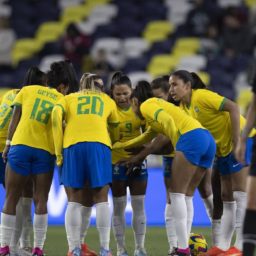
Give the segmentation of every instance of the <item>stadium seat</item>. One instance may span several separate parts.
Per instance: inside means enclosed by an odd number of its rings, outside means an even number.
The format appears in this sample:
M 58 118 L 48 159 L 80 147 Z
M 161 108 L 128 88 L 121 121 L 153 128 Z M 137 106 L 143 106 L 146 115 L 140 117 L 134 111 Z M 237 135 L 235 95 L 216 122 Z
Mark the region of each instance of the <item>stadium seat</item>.
M 144 52 L 148 50 L 150 46 L 148 42 L 144 39 L 140 38 L 127 38 L 127 39 L 123 41 L 124 51 L 126 57 L 129 58 L 133 58 L 141 56 Z
M 59 7 L 62 9 L 64 9 L 71 6 L 76 6 L 82 3 L 84 1 L 82 0 L 58 0 Z
M 63 23 L 57 22 L 45 22 L 39 27 L 36 33 L 36 40 L 42 44 L 42 45 L 46 43 L 55 41 L 63 34 L 65 30 L 65 26 Z
M 192 53 L 192 52 L 196 53 L 199 50 L 200 46 L 200 40 L 198 38 L 194 37 L 182 37 L 184 38 L 177 39 L 177 40 L 174 46 L 174 51 L 183 51 L 188 52 L 188 51 Z
M 96 28 L 97 25 L 96 25 L 93 23 L 89 21 L 81 21 L 83 22 L 79 22 L 76 24 L 80 32 L 87 35 L 93 34 L 95 32 Z
M 5 64 L 11 64 L 11 50 L 15 41 L 15 34 L 13 30 L 11 29 L 4 29 L 0 30 L 0 65 Z
M 105 4 L 107 5 L 102 5 L 96 6 L 90 15 L 90 17 L 94 16 L 107 17 L 110 19 L 115 17 L 117 15 L 118 11 L 117 7 L 115 6 L 117 5 L 109 4 Z
M 197 72 L 197 73 L 201 79 L 205 84 L 207 86 L 209 86 L 210 82 L 210 75 L 206 72 L 201 71 Z
M 51 62 L 52 63 L 56 61 L 61 61 L 65 59 L 64 55 L 49 55 L 47 56 L 46 56 L 42 58 L 40 63 L 39 66 L 40 69 L 45 72 L 50 69 Z
M 226 8 L 232 6 L 240 6 L 244 3 L 243 2 L 242 0 L 219 0 L 217 1 L 219 6 L 223 8 Z
M 181 57 L 181 58 L 177 67 L 177 69 L 182 69 L 190 71 L 194 71 L 195 72 L 206 68 L 207 62 L 207 60 L 205 56 L 201 55 L 193 55 L 189 56 Z

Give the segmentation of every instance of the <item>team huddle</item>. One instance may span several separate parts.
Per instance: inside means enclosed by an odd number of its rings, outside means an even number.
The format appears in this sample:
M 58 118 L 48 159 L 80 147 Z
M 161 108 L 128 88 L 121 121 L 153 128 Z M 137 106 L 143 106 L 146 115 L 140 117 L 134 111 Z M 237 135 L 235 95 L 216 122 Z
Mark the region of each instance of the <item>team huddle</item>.
M 212 225 L 212 248 L 199 255 L 242 255 L 243 235 L 242 229 L 247 201 L 246 180 L 251 161 L 253 138 L 256 133 L 254 129 L 246 129 L 246 137 L 242 141 L 240 137 L 246 125 L 246 119 L 240 115 L 238 106 L 228 99 L 207 89 L 197 74 L 182 70 L 175 71 L 171 75 L 157 78 L 152 81 L 140 81 L 134 88 L 128 76 L 119 71 L 112 76 L 110 94 L 105 93 L 102 78 L 95 74 L 85 73 L 78 83 L 72 64 L 66 61 L 54 62 L 46 74 L 34 67 L 30 69 L 26 75 L 23 88 L 10 90 L 3 96 L 0 107 L 0 149 L 2 156 L 0 163 L 0 182 L 5 186 L 6 192 L 5 202 L 1 215 L 0 256 L 28 255 L 39 256 L 44 255 L 43 249 L 47 231 L 47 202 L 55 165 L 59 167 L 59 184 L 64 185 L 68 200 L 68 204 L 65 215 L 65 225 L 69 251 L 67 256 L 112 256 L 109 246 L 111 225 L 112 226 L 117 246 L 117 256 L 128 256 L 125 241 L 125 210 L 127 202 L 126 190 L 129 186 L 133 213 L 132 222 L 135 242 L 134 256 L 148 256 L 144 243 L 146 232 L 145 196 L 148 176 L 146 158 L 150 154 L 163 155 L 163 172 L 166 190 L 166 198 L 165 219 L 169 250 L 166 254 L 184 256 L 192 255 L 189 246 L 189 238 L 191 231 L 194 212 L 193 199 L 194 192 L 198 188 Z M 84 241 L 89 227 L 92 206 L 96 206 L 96 226 L 99 234 L 100 248 L 99 254 L 91 250 Z M 32 225 L 30 209 L 33 197 L 35 207 L 33 224 L 34 242 L 32 247 L 29 235 Z M 111 217 L 108 200 L 109 188 L 113 195 L 113 213 Z M 236 235 L 235 244 L 231 243 L 234 231 Z

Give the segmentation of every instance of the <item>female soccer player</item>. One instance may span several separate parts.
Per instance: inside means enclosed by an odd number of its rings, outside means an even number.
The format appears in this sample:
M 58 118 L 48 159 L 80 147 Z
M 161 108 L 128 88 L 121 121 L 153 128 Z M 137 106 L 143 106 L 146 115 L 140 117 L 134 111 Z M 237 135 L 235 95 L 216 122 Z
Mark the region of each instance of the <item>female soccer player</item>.
M 96 225 L 99 232 L 100 240 L 100 256 L 110 256 L 112 255 L 109 249 L 110 229 L 111 224 L 108 200 L 108 195 L 109 185 L 112 181 L 111 160 L 111 138 L 114 142 L 119 139 L 118 129 L 112 127 L 118 127 L 118 121 L 115 102 L 107 95 L 97 89 L 92 75 L 88 76 L 82 76 L 80 83 L 80 91 L 69 95 L 60 100 L 53 110 L 52 118 L 53 122 L 53 131 L 56 157 L 57 156 L 57 165 L 62 165 L 61 176 L 61 182 L 68 190 L 68 204 L 65 217 L 65 224 L 69 248 L 69 255 L 85 255 L 81 250 L 80 238 L 82 221 L 81 216 L 81 208 L 83 200 L 83 189 L 86 185 L 92 188 L 93 200 L 96 207 Z M 108 126 L 112 126 L 110 139 L 108 130 Z M 65 121 L 65 130 L 63 130 L 63 121 Z
M 135 113 L 151 127 L 151 131 L 148 131 L 147 140 L 151 140 L 157 133 L 161 133 L 167 136 L 176 150 L 172 167 L 172 173 L 170 198 L 171 202 L 171 211 L 175 220 L 175 227 L 178 243 L 178 250 L 170 255 L 190 255 L 190 251 L 188 247 L 187 222 L 187 208 L 185 198 L 186 193 L 192 180 L 196 186 L 199 184 L 207 169 L 211 168 L 215 152 L 215 144 L 213 139 L 209 132 L 203 128 L 199 122 L 187 115 L 178 107 L 161 99 L 152 98 L 152 91 L 149 84 L 141 83 L 134 90 L 131 96 L 132 106 Z
M 256 191 L 256 137 L 254 137 L 253 148 L 252 161 L 250 169 L 250 174 L 247 180 L 247 189 L 248 195 L 247 206 L 244 223 L 243 234 L 243 254 L 247 256 L 251 256 L 255 255 L 256 241 Z M 245 155 L 246 147 L 246 143 L 254 126 L 256 118 L 255 109 L 256 111 L 256 75 L 255 75 L 252 86 L 253 97 L 246 116 L 247 121 L 245 126 L 240 137 L 240 139 L 236 149 L 236 157 L 238 161 L 242 163 L 246 163 Z
M 130 157 L 129 153 L 122 149 L 112 150 L 112 166 L 113 180 L 112 184 L 113 204 L 114 208 L 113 213 L 113 229 L 117 245 L 117 256 L 128 256 L 125 247 L 125 210 L 127 202 L 127 187 L 129 187 L 131 195 L 131 203 L 133 212 L 132 225 L 134 231 L 135 243 L 135 249 L 134 256 L 143 256 L 147 255 L 144 246 L 146 227 L 145 202 L 145 197 L 148 175 L 145 161 L 141 165 L 136 167 L 138 171 L 127 174 L 127 167 L 118 164 L 120 161 L 125 160 Z M 111 86 L 111 95 L 117 105 L 117 113 L 118 113 L 121 142 L 127 141 L 136 137 L 140 134 L 145 125 L 143 121 L 135 115 L 135 114 L 132 110 L 130 102 L 130 98 L 132 91 L 132 86 L 129 77 L 117 71 L 112 77 Z
M 194 73 L 189 73 L 188 71 L 180 70 L 173 73 L 170 78 L 170 92 L 174 100 L 180 101 L 180 107 L 186 111 L 190 115 L 198 120 L 203 126 L 209 130 L 215 139 L 217 146 L 217 157 L 214 168 L 221 173 L 221 185 L 223 205 L 223 214 L 221 220 L 221 232 L 220 243 L 217 247 L 213 247 L 206 255 L 213 255 L 226 251 L 230 246 L 232 236 L 235 225 L 237 237 L 235 245 L 228 250 L 225 255 L 229 255 L 229 253 L 240 253 L 242 240 L 241 233 L 241 228 L 246 201 L 245 182 L 246 174 L 248 170 L 251 141 L 252 140 L 248 140 L 247 151 L 246 164 L 242 165 L 236 161 L 232 152 L 237 144 L 240 132 L 240 121 L 243 128 L 245 122 L 244 118 L 240 116 L 238 106 L 233 102 L 209 90 L 197 88 L 205 88 L 205 86 L 199 77 Z
M 15 228 L 16 216 L 16 206 L 29 176 L 32 175 L 34 186 L 34 200 L 35 204 L 34 227 L 34 248 L 31 255 L 38 256 L 43 256 L 43 247 L 46 235 L 47 227 L 47 201 L 51 183 L 55 160 L 54 155 L 54 146 L 52 136 L 50 117 L 53 106 L 68 90 L 72 85 L 72 79 L 69 75 L 72 68 L 70 64 L 65 62 L 59 62 L 51 64 L 51 69 L 47 74 L 47 82 L 49 87 L 45 87 L 38 85 L 33 85 L 22 88 L 13 102 L 14 109 L 8 132 L 6 144 L 3 154 L 4 161 L 7 161 L 6 178 L 6 195 L 4 207 L 1 216 L 1 225 L 2 237 L 1 241 L 0 256 L 9 255 L 9 245 Z

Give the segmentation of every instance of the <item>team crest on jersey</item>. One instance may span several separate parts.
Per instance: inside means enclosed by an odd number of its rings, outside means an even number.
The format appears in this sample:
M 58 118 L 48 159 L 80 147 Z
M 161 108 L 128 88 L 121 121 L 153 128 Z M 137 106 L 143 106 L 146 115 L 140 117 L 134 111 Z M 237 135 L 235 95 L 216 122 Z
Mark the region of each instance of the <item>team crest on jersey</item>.
M 199 108 L 196 106 L 195 105 L 194 109 L 197 114 L 199 112 Z
M 114 167 L 114 171 L 113 174 L 115 175 L 119 175 L 120 174 L 119 171 L 119 166 L 115 165 Z

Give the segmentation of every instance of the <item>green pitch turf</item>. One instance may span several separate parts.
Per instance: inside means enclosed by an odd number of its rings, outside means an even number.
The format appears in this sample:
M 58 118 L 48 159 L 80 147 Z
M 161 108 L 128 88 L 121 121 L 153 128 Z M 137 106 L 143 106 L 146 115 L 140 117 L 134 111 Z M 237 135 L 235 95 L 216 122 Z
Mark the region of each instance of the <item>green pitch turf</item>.
M 146 237 L 146 248 L 149 256 L 163 256 L 167 255 L 168 249 L 168 245 L 165 231 L 165 227 L 148 227 Z M 65 256 L 67 252 L 67 243 L 65 231 L 65 227 L 49 227 L 45 246 L 45 252 L 47 256 Z M 95 227 L 90 227 L 88 233 L 86 241 L 92 249 L 98 252 L 99 248 L 98 235 L 97 231 Z M 131 228 L 127 228 L 126 233 L 126 242 L 127 248 L 129 255 L 133 256 L 134 246 L 134 242 L 133 233 Z M 203 234 L 207 240 L 209 247 L 211 242 L 210 235 L 211 232 L 209 228 L 194 228 L 191 232 Z M 114 256 L 116 255 L 116 247 L 113 235 L 111 232 L 111 241 L 110 246 Z

